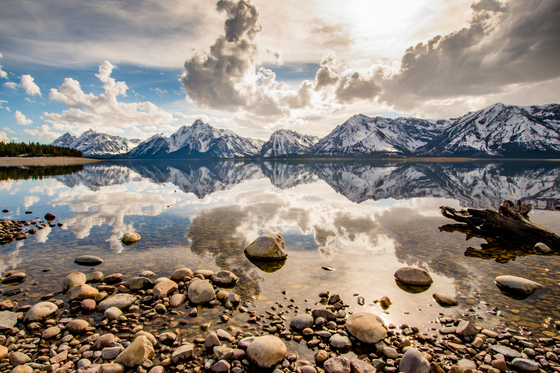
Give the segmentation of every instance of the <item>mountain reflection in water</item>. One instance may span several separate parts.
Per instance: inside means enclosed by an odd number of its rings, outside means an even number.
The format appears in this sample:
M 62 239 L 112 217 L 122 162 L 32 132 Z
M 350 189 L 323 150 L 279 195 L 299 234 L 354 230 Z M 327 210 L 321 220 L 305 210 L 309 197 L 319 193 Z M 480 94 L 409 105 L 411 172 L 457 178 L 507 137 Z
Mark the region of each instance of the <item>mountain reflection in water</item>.
M 71 187 L 81 184 L 95 191 L 101 186 L 116 185 L 128 182 L 136 175 L 159 184 L 172 183 L 185 193 L 194 193 L 199 199 L 216 192 L 226 190 L 247 181 L 268 178 L 275 187 L 285 189 L 322 180 L 352 202 L 360 203 L 369 200 L 375 201 L 389 198 L 397 200 L 424 197 L 449 198 L 459 200 L 462 206 L 481 208 L 497 208 L 504 199 L 521 200 L 533 204 L 533 209 L 551 209 L 560 202 L 557 191 L 560 184 L 560 167 L 555 161 L 533 162 L 529 161 L 475 162 L 364 162 L 360 161 L 306 162 L 195 161 L 179 161 L 155 162 L 129 162 L 85 165 L 83 170 L 74 174 L 58 176 L 58 180 Z

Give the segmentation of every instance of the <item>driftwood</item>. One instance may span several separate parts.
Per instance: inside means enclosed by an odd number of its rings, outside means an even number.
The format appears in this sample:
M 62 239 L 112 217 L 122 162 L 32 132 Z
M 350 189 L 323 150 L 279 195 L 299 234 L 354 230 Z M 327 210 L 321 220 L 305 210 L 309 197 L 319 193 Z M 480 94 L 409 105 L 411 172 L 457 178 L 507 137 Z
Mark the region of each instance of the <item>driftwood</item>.
M 465 224 L 467 226 L 455 226 L 454 229 L 444 229 L 456 231 L 460 230 L 466 233 L 469 239 L 469 234 L 476 237 L 489 238 L 493 241 L 502 239 L 505 240 L 518 242 L 522 244 L 534 246 L 537 243 L 541 242 L 545 244 L 554 251 L 560 251 L 560 237 L 550 230 L 530 220 L 528 214 L 532 208 L 531 204 L 519 201 L 515 204 L 511 201 L 507 200 L 503 202 L 498 211 L 494 211 L 489 209 L 468 209 L 458 211 L 450 207 L 444 206 L 440 207 L 443 216 Z

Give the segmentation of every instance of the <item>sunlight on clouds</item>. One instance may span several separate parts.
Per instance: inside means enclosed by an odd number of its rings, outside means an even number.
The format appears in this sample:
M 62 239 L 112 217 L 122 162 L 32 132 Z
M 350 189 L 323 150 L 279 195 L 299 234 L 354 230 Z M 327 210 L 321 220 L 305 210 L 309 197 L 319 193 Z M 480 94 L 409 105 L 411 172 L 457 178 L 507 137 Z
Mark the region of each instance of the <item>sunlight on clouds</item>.
M 82 128 L 89 128 L 93 126 L 104 126 L 130 128 L 131 126 L 169 123 L 174 120 L 172 115 L 163 109 L 148 101 L 127 103 L 118 101 L 119 96 L 125 97 L 128 87 L 125 82 L 117 81 L 110 77 L 112 70 L 116 67 L 108 61 L 104 61 L 99 68 L 98 78 L 103 84 L 104 93 L 96 96 L 92 93 L 86 94 L 82 89 L 79 82 L 71 78 L 66 78 L 61 86 L 57 89 L 51 89 L 49 95 L 50 99 L 61 103 L 69 108 L 61 113 L 43 113 L 45 120 L 53 124 L 59 124 L 71 123 Z
M 40 198 L 36 196 L 25 196 L 24 199 L 23 205 L 26 209 L 33 205 L 34 204 L 40 201 Z
M 18 110 L 17 109 L 14 115 L 14 116 L 16 120 L 17 124 L 22 125 L 28 125 L 33 123 L 34 122 L 30 119 L 29 119 L 22 113 Z

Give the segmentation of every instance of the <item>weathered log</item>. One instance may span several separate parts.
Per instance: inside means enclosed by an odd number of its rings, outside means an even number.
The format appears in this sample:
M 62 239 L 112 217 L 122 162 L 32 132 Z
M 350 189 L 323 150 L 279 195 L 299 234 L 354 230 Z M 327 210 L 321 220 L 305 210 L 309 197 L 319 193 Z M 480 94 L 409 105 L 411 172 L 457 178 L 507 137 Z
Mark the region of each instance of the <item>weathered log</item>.
M 560 237 L 550 230 L 536 223 L 531 221 L 528 215 L 532 208 L 531 204 L 519 201 L 515 204 L 511 201 L 507 200 L 503 202 L 498 211 L 494 211 L 489 209 L 475 209 L 471 208 L 458 211 L 450 207 L 444 206 L 440 207 L 443 216 L 462 223 L 466 223 L 469 232 L 478 237 L 489 237 L 497 239 L 505 239 L 509 241 L 517 241 L 524 244 L 531 245 L 541 242 L 545 244 L 555 251 L 560 251 Z

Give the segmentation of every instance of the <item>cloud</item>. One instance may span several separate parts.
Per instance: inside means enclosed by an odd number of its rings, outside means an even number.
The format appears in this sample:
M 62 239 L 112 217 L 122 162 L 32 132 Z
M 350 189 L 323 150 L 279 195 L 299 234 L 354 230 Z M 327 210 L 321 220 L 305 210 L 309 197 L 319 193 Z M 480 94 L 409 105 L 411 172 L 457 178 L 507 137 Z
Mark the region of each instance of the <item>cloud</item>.
M 3 86 L 5 86 L 12 89 L 17 89 L 19 86 L 20 85 L 14 82 L 7 82 L 3 84 L 5 85 Z
M 30 119 L 29 119 L 23 114 L 18 110 L 17 109 L 14 115 L 15 118 L 17 123 L 20 125 L 28 125 L 33 123 L 34 122 Z
M 172 115 L 163 109 L 148 101 L 127 103 L 118 101 L 119 96 L 126 96 L 127 86 L 125 82 L 117 81 L 109 76 L 115 66 L 108 61 L 104 61 L 99 67 L 99 71 L 96 75 L 103 84 L 104 92 L 97 96 L 92 93 L 86 94 L 82 89 L 79 82 L 71 78 L 66 78 L 61 86 L 57 89 L 51 89 L 49 95 L 50 99 L 61 103 L 69 108 L 61 113 L 44 113 L 44 119 L 54 124 L 70 123 L 87 128 L 103 125 L 107 126 L 127 128 L 138 125 L 146 125 L 168 123 L 174 120 Z
M 550 80 L 560 76 L 560 23 L 556 22 L 560 14 L 560 2 L 553 0 L 540 0 L 532 1 L 512 0 L 506 4 L 495 0 L 482 0 L 471 5 L 473 13 L 468 27 L 444 36 L 435 36 L 426 43 L 421 43 L 408 49 L 402 59 L 399 71 L 392 76 L 386 78 L 383 84 L 384 91 L 381 96 L 384 101 L 399 108 L 407 108 L 415 106 L 432 99 L 455 98 L 463 96 L 475 96 L 503 92 L 506 86 L 517 84 L 528 84 Z
M 3 71 L 2 69 L 2 65 L 0 65 L 0 78 L 8 79 L 8 77 L 7 72 Z M 3 57 L 3 56 L 0 52 L 0 59 L 4 58 Z
M 167 90 L 163 89 L 163 90 L 157 87 L 154 90 L 156 94 L 160 95 L 158 96 L 164 96 L 168 94 Z
M 55 140 L 57 138 L 61 136 L 61 134 L 56 132 L 53 132 L 49 126 L 47 125 L 43 125 L 34 130 L 25 129 L 22 131 L 32 136 L 38 136 L 41 140 L 41 138 L 45 138 L 51 142 Z
M 10 140 L 5 132 L 1 131 L 0 132 L 0 142 L 9 142 Z
M 32 95 L 37 95 L 41 96 L 40 88 L 34 83 L 34 78 L 30 76 L 32 75 L 26 74 L 25 74 L 21 76 L 21 86 L 23 87 L 27 94 Z
M 286 84 L 276 80 L 276 75 L 272 70 L 260 67 L 259 47 L 253 40 L 263 29 L 259 23 L 260 15 L 258 9 L 248 1 L 241 0 L 237 2 L 220 0 L 217 4 L 217 10 L 226 12 L 228 17 L 224 25 L 225 34 L 218 37 L 207 53 L 196 54 L 184 62 L 185 72 L 181 80 L 188 95 L 187 99 L 202 108 L 206 108 L 239 112 L 238 121 L 245 121 L 244 126 L 251 126 L 254 121 L 264 123 L 285 118 L 292 118 L 301 115 L 309 116 L 310 111 L 326 113 L 352 102 L 362 100 L 373 100 L 379 91 L 372 72 L 361 73 L 356 71 L 346 74 L 340 63 L 335 67 L 335 57 L 326 58 L 314 81 L 304 80 L 296 89 L 292 89 Z M 280 51 L 268 48 L 267 52 L 280 57 Z

